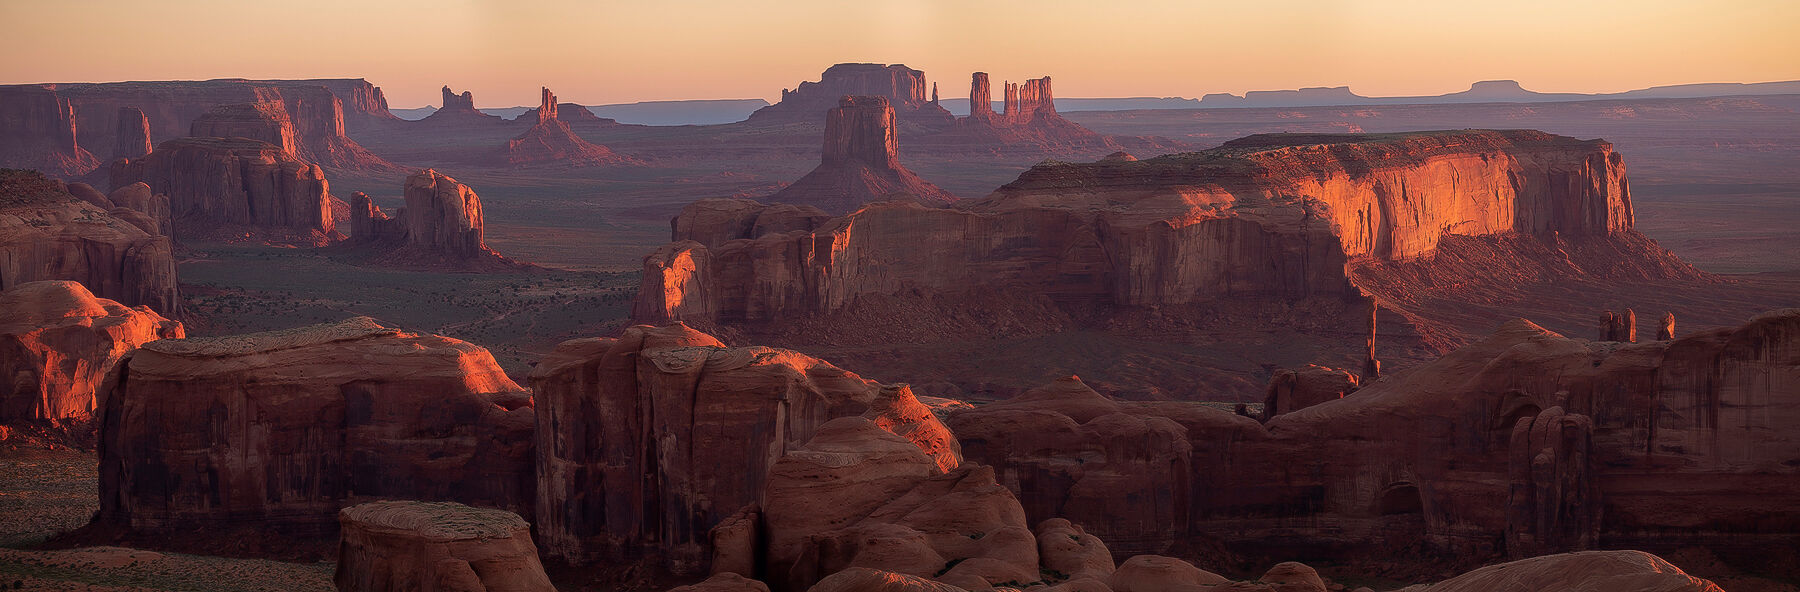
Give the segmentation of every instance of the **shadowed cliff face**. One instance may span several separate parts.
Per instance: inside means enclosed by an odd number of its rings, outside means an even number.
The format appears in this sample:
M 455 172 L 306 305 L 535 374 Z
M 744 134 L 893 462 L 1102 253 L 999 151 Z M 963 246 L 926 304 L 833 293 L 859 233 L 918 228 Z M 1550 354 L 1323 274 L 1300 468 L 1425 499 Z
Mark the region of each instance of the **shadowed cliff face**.
M 93 154 L 79 145 L 76 132 L 76 109 L 67 99 L 39 86 L 0 86 L 0 162 L 8 166 L 32 169 L 62 176 L 74 176 L 84 174 L 99 166 L 99 161 Z
M 330 208 L 329 184 L 319 166 L 301 160 L 280 146 L 244 137 L 191 137 L 164 142 L 148 155 L 136 159 L 115 161 L 110 171 L 113 187 L 120 188 L 142 181 L 155 193 L 168 195 L 177 235 L 198 238 L 221 230 L 221 225 L 235 225 L 267 233 L 271 239 L 290 238 L 295 242 L 318 245 L 331 241 L 337 232 Z M 279 135 L 283 128 L 278 121 L 262 120 L 236 123 Z M 199 124 L 210 128 L 216 124 Z

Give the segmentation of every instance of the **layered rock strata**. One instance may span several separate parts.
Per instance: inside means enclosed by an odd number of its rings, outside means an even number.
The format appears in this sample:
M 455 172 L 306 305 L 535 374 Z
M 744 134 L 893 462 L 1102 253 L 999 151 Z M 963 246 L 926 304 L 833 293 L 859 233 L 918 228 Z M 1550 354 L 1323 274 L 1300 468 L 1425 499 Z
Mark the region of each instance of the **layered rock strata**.
M 130 216 L 132 210 L 115 207 L 109 210 L 77 199 L 62 185 L 35 172 L 0 169 L 0 290 L 39 280 L 67 280 L 79 282 L 99 297 L 114 300 L 128 306 L 148 306 L 159 313 L 173 317 L 181 312 L 171 240 L 143 227 Z
M 1354 258 L 1403 259 L 1428 255 L 1446 233 L 1476 235 L 1501 233 L 1605 237 L 1632 232 L 1630 195 L 1622 158 L 1604 141 L 1586 141 L 1529 131 L 1460 131 L 1368 136 L 1251 136 L 1209 151 L 1133 161 L 1040 164 L 986 198 L 941 209 L 881 203 L 820 224 L 812 231 L 758 234 L 737 229 L 667 245 L 648 258 L 639 310 L 640 320 L 680 319 L 749 327 L 832 313 L 862 299 L 918 292 L 953 301 L 976 287 L 1045 296 L 1064 305 L 1140 307 L 1197 304 L 1225 299 L 1262 298 L 1292 301 L 1314 297 L 1360 302 L 1360 291 L 1349 280 L 1345 264 Z
M 289 156 L 298 156 L 297 135 L 291 119 L 280 103 L 260 102 L 216 106 L 195 120 L 188 135 L 195 137 L 233 137 L 257 140 L 276 146 Z
M 280 532 L 327 532 L 336 527 L 339 509 L 365 501 L 399 499 L 454 501 L 530 513 L 535 485 L 532 468 L 534 420 L 530 394 L 507 378 L 487 350 L 455 339 L 398 330 L 361 316 L 332 324 L 241 336 L 161 340 L 142 346 L 117 368 L 102 399 L 100 510 L 97 520 L 143 532 L 189 531 L 253 524 Z
M 136 158 L 147 154 L 153 149 L 148 118 L 143 111 L 135 107 L 121 107 L 118 112 L 113 158 Z
M 727 347 L 705 334 L 677 324 L 662 327 L 634 326 L 618 337 L 565 341 L 532 371 L 540 429 L 538 539 L 546 556 L 573 563 L 655 557 L 677 572 L 702 572 L 714 559 L 717 536 L 708 532 L 761 502 L 776 462 L 811 439 L 833 418 L 859 417 L 915 449 L 921 474 L 941 474 L 960 465 L 960 457 L 954 437 L 904 385 L 881 385 L 799 353 L 762 347 Z M 748 564 L 755 553 L 725 550 L 723 563 Z M 723 537 L 751 545 L 756 536 Z
M 956 201 L 954 196 L 923 179 L 900 164 L 898 157 L 898 133 L 896 129 L 894 109 L 884 96 L 845 96 L 828 112 L 820 165 L 805 176 L 767 198 L 770 201 L 818 207 L 826 211 L 839 214 L 855 210 L 868 202 L 882 200 L 905 200 L 931 204 L 946 204 Z
M 395 592 L 421 590 L 444 592 L 555 592 L 531 540 L 529 525 L 516 514 L 502 510 L 475 508 L 452 502 L 383 501 L 356 505 L 339 511 L 340 541 L 334 585 L 341 592 Z
M 111 300 L 98 298 L 78 282 L 67 281 L 42 281 L 19 284 L 0 293 L 0 374 L 10 381 L 0 387 L 0 422 L 90 420 L 96 408 L 97 393 L 105 376 L 132 350 L 153 340 L 185 337 L 183 324 L 163 317 L 147 307 L 130 308 Z

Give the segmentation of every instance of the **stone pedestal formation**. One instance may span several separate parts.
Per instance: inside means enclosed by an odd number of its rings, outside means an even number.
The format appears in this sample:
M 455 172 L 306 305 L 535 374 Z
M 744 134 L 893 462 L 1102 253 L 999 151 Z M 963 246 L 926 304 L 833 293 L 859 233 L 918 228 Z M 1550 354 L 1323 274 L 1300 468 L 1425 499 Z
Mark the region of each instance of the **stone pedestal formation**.
M 555 592 L 541 564 L 526 521 L 510 512 L 445 502 L 383 501 L 348 507 L 339 512 L 341 542 L 334 582 L 339 592 Z
M 590 166 L 628 163 L 633 160 L 617 154 L 604 146 L 591 143 L 574 134 L 567 123 L 559 115 L 559 106 L 556 96 L 547 88 L 542 88 L 540 107 L 534 111 L 535 124 L 523 134 L 509 141 L 503 148 L 502 155 L 505 161 L 512 164 L 535 164 L 565 166 Z
M 887 98 L 882 96 L 845 96 L 827 113 L 821 164 L 807 175 L 768 197 L 766 201 L 813 206 L 832 213 L 846 213 L 872 201 L 889 200 L 907 200 L 930 204 L 947 204 L 956 198 L 900 165 L 898 157 L 898 133 L 895 127 L 895 112 Z

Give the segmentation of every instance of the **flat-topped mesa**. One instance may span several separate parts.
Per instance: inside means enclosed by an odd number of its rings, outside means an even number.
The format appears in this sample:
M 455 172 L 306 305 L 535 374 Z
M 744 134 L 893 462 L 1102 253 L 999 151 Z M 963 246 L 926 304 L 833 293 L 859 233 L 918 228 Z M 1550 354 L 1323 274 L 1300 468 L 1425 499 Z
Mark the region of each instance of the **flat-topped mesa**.
M 153 148 L 150 138 L 150 126 L 146 113 L 135 107 L 120 107 L 119 112 L 113 158 L 137 158 L 149 153 Z
M 190 135 L 193 123 L 216 106 L 261 102 L 281 103 L 293 126 L 298 156 L 327 168 L 384 171 L 395 167 L 345 135 L 346 104 L 336 93 L 340 91 L 357 96 L 360 106 L 349 114 L 359 127 L 393 117 L 384 110 L 370 111 L 379 91 L 363 80 L 267 81 L 223 79 L 219 80 L 55 84 L 39 85 L 50 89 L 75 107 L 76 129 L 81 145 L 97 154 L 131 153 L 129 144 L 142 143 L 135 133 L 122 137 L 119 129 L 147 120 L 149 132 L 146 136 L 153 143 Z M 11 139 L 0 133 L 0 145 L 8 144 Z
M 925 91 L 928 87 L 924 72 L 897 64 L 846 63 L 833 65 L 823 72 L 818 82 L 802 82 L 797 89 L 783 90 L 781 102 L 756 110 L 748 120 L 755 123 L 804 123 L 818 121 L 818 117 L 836 106 L 840 98 L 847 95 L 880 96 L 888 99 L 901 123 L 935 129 L 946 127 L 954 122 L 954 116 L 930 99 Z
M 514 164 L 539 164 L 569 166 L 595 166 L 633 163 L 634 159 L 616 153 L 604 146 L 589 142 L 574 134 L 567 123 L 560 118 L 556 96 L 548 88 L 542 88 L 540 105 L 535 114 L 535 123 L 528 131 L 502 146 L 502 155 L 506 162 Z
M 105 376 L 131 351 L 142 344 L 160 339 L 185 337 L 183 324 L 170 320 L 145 307 L 130 308 L 108 299 L 98 298 L 76 281 L 39 281 L 20 284 L 0 292 L 0 353 L 0 376 L 8 376 L 8 382 L 0 385 L 0 424 L 19 421 L 89 420 L 95 411 L 98 392 Z
M 0 169 L 0 290 L 39 280 L 67 280 L 79 282 L 99 297 L 114 300 L 128 306 L 149 306 L 159 313 L 173 317 L 181 313 L 171 239 L 155 232 L 155 222 L 134 221 L 130 207 L 102 208 L 77 199 L 67 187 L 36 172 Z
M 250 523 L 284 533 L 331 532 L 342 507 L 381 499 L 455 501 L 531 514 L 534 419 L 530 394 L 509 379 L 487 350 L 460 340 L 391 328 L 365 316 L 334 323 L 279 331 L 214 338 L 165 339 L 142 346 L 118 367 L 103 400 L 99 521 L 143 532 L 192 531 Z
M 234 137 L 258 140 L 274 145 L 290 156 L 298 156 L 295 127 L 283 105 L 279 101 L 233 104 L 216 106 L 194 121 L 189 135 L 195 137 Z
M 145 157 L 114 162 L 110 171 L 112 188 L 120 188 L 143 181 L 155 193 L 168 195 L 175 235 L 185 239 L 240 236 L 248 231 L 260 239 L 279 243 L 323 245 L 339 238 L 331 210 L 329 184 L 319 166 L 297 158 L 291 151 L 261 140 L 242 137 L 190 137 L 166 141 Z M 260 131 L 278 133 L 279 128 L 261 127 Z
M 1631 232 L 1630 199 L 1622 160 L 1607 143 L 1525 131 L 1464 131 L 1364 136 L 1255 136 L 1209 151 L 1138 160 L 1111 159 L 1087 164 L 1041 163 L 986 198 L 943 210 L 901 205 L 870 206 L 802 233 L 689 237 L 648 257 L 643 291 L 669 306 L 641 306 L 642 320 L 683 319 L 731 324 L 781 323 L 837 311 L 864 297 L 923 293 L 948 302 L 979 288 L 1045 295 L 1056 302 L 1081 305 L 1152 306 L 1181 305 L 1247 297 L 1290 302 L 1316 297 L 1352 302 L 1364 299 L 1345 269 L 1353 258 L 1402 259 L 1431 253 L 1441 235 L 1519 233 L 1569 240 Z M 751 239 L 737 248 L 725 244 L 736 239 Z
M 529 524 L 514 512 L 472 507 L 452 502 L 378 501 L 345 508 L 339 513 L 340 541 L 334 584 L 340 592 L 392 592 L 423 581 L 435 584 L 434 590 L 478 592 L 482 591 L 555 592 L 531 540 Z
M 0 87 L 0 165 L 35 170 L 66 177 L 84 175 L 101 165 L 99 159 L 79 145 L 77 136 L 76 109 L 67 99 L 42 86 L 21 85 Z
M 894 110 L 887 98 L 880 96 L 845 96 L 840 99 L 839 106 L 828 111 L 820 165 L 807 175 L 768 197 L 767 201 L 814 206 L 831 213 L 842 213 L 854 210 L 870 202 L 888 200 L 908 200 L 931 204 L 947 204 L 955 201 L 955 197 L 900 165 L 898 158 L 898 138 Z

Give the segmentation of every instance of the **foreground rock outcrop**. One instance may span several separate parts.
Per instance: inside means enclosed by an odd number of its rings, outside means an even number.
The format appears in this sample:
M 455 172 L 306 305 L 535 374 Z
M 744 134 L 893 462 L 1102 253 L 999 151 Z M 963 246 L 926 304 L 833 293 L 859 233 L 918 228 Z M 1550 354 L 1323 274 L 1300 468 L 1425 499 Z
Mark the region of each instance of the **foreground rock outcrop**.
M 501 510 L 475 508 L 451 502 L 382 501 L 348 507 L 339 512 L 341 541 L 334 580 L 336 589 L 343 592 L 393 592 L 423 590 L 446 592 L 554 592 L 531 540 L 529 525 L 516 514 Z
M 77 199 L 66 186 L 34 172 L 0 169 L 0 289 L 7 289 L 24 283 L 45 280 L 67 280 L 79 282 L 99 297 L 114 300 L 128 306 L 148 306 L 162 315 L 177 316 L 182 312 L 170 239 L 133 223 L 129 210 L 107 209 Z
M 507 378 L 487 350 L 455 339 L 398 330 L 361 316 L 332 324 L 231 337 L 171 339 L 145 344 L 119 365 L 103 399 L 99 522 L 143 532 L 193 531 L 256 524 L 260 529 L 292 533 L 331 532 L 341 508 L 376 499 L 448 500 L 530 514 L 534 495 L 531 395 Z
M 405 267 L 440 268 L 476 271 L 520 268 L 525 265 L 506 259 L 485 245 L 485 221 L 480 198 L 472 188 L 432 169 L 426 169 L 408 177 L 403 190 L 406 205 L 392 217 L 374 204 L 371 198 L 360 192 L 353 194 L 350 203 L 351 243 L 358 248 L 373 251 L 377 264 Z
M 523 134 L 507 142 L 503 149 L 504 161 L 511 164 L 553 164 L 565 166 L 589 166 L 625 163 L 632 161 L 607 148 L 584 140 L 572 132 L 568 123 L 559 116 L 559 106 L 555 95 L 547 88 L 541 88 L 541 106 L 534 112 L 535 124 Z
M 898 138 L 894 110 L 885 96 L 845 96 L 827 114 L 821 164 L 810 173 L 767 198 L 773 202 L 811 206 L 839 214 L 852 211 L 871 201 L 894 199 L 915 201 L 930 204 L 947 204 L 955 201 L 955 197 L 903 167 L 898 161 Z
M 0 86 L 0 165 L 36 170 L 64 177 L 80 176 L 100 166 L 98 158 L 79 143 L 76 131 L 76 110 L 68 100 L 52 91 L 36 86 Z
M 184 326 L 142 306 L 134 308 L 94 296 L 87 288 L 73 281 L 40 281 L 20 284 L 0 292 L 0 373 L 8 382 L 0 386 L 0 423 L 23 421 L 41 422 L 91 419 L 96 408 L 97 394 L 106 375 L 132 350 L 153 340 L 185 337 Z
M 954 437 L 904 385 L 881 385 L 796 352 L 760 347 L 726 347 L 713 337 L 676 323 L 665 327 L 633 326 L 618 337 L 565 341 L 532 371 L 532 384 L 537 396 L 539 464 L 538 539 L 547 557 L 575 563 L 654 557 L 679 573 L 703 573 L 708 563 L 747 564 L 755 555 L 740 545 L 753 544 L 752 528 L 719 551 L 714 527 L 754 517 L 779 459 L 814 438 L 832 418 L 861 417 L 883 432 L 910 444 L 925 462 L 917 470 L 938 475 L 961 464 Z
M 1405 588 L 1406 592 L 1532 592 L 1550 590 L 1573 592 L 1602 592 L 1630 590 L 1640 592 L 1722 592 L 1721 588 L 1709 581 L 1689 575 L 1656 555 L 1640 551 L 1590 551 L 1542 556 L 1478 569 L 1432 585 Z
M 782 123 L 815 122 L 838 105 L 842 96 L 883 96 L 893 108 L 899 121 L 905 124 L 937 129 L 951 125 L 955 117 L 935 103 L 935 98 L 927 95 L 928 84 L 924 72 L 903 66 L 861 63 L 835 64 L 823 72 L 818 82 L 803 82 L 793 90 L 783 90 L 781 101 L 755 111 L 749 118 L 750 123 Z
M 292 151 L 265 141 L 244 137 L 192 137 L 166 141 L 145 157 L 113 162 L 110 183 L 115 190 L 142 181 L 155 193 L 168 196 L 176 236 L 188 240 L 214 238 L 225 240 L 248 233 L 268 241 L 322 246 L 340 237 L 332 214 L 329 184 L 320 167 L 296 157 Z M 269 114 L 256 107 L 252 113 Z M 279 122 L 272 129 L 281 130 Z

